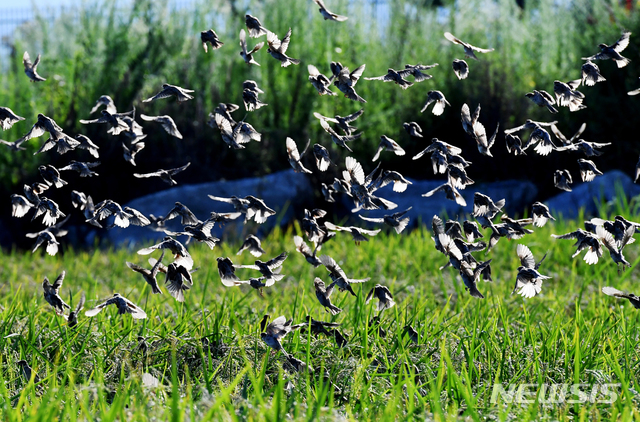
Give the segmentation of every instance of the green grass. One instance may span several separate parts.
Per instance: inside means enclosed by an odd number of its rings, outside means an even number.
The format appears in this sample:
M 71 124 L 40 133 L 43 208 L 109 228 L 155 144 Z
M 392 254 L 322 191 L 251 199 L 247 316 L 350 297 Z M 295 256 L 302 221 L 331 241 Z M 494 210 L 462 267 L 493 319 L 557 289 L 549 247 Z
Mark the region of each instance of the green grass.
M 2 256 L 0 302 L 4 309 L 0 315 L 0 410 L 3 420 L 103 420 L 196 420 L 205 419 L 252 420 L 313 419 L 388 420 L 425 419 L 432 420 L 638 420 L 638 312 L 625 301 L 618 301 L 599 292 L 605 284 L 636 292 L 638 253 L 635 243 L 624 250 L 634 267 L 619 274 L 607 255 L 595 266 L 587 266 L 580 258 L 570 259 L 572 242 L 551 240 L 550 233 L 566 233 L 578 225 L 573 221 L 557 221 L 523 239 L 537 258 L 549 252 L 541 272 L 554 277 L 543 285 L 543 294 L 528 301 L 511 294 L 518 262 L 515 251 L 518 241 L 501 240 L 491 253 L 494 283 L 480 283 L 486 300 L 471 299 L 453 270 L 438 271 L 446 259 L 435 250 L 428 230 L 424 227 L 402 235 L 382 233 L 357 248 L 345 233 L 325 246 L 322 251 L 336 258 L 350 277 L 371 277 L 371 281 L 356 289 L 358 297 L 335 291 L 333 300 L 344 312 L 332 318 L 316 301 L 312 281 L 315 276 L 328 280 L 325 268 L 312 269 L 294 249 L 291 229 L 283 233 L 276 230 L 263 241 L 269 257 L 288 249 L 291 253 L 284 265 L 285 279 L 266 289 L 263 297 L 248 287 L 226 288 L 220 283 L 215 258 L 228 255 L 238 263 L 252 262 L 250 255 L 236 257 L 237 244 L 223 244 L 213 250 L 195 244 L 190 249 L 198 269 L 184 305 L 167 295 L 152 295 L 143 280 L 125 266 L 126 260 L 144 264 L 147 259 L 129 250 L 66 251 L 61 257 L 13 253 Z M 529 392 L 545 384 L 592 384 L 621 383 L 616 403 L 555 404 L 491 402 L 494 384 L 533 384 Z M 340 331 L 350 337 L 347 347 L 338 348 L 333 339 L 292 332 L 283 341 L 285 349 L 314 368 L 314 375 L 283 369 L 283 355 L 273 353 L 259 338 L 259 323 L 265 313 L 301 321 L 307 316 L 341 323 Z M 117 291 L 144 307 L 149 318 L 139 322 L 108 309 L 92 319 L 82 316 L 77 327 L 71 330 L 43 299 L 40 283 L 45 275 L 52 279 L 64 269 L 67 273 L 61 295 L 74 304 L 84 291 L 88 308 Z M 364 304 L 364 295 L 377 282 L 392 290 L 398 304 L 381 315 L 386 337 L 368 325 L 375 313 L 373 304 Z M 40 385 L 24 381 L 15 362 L 25 358 L 42 378 Z M 149 372 L 161 381 L 157 389 L 142 386 L 141 374 Z M 415 346 L 401 331 L 409 323 L 419 332 L 419 343 Z M 140 350 L 138 336 L 146 338 L 147 352 Z

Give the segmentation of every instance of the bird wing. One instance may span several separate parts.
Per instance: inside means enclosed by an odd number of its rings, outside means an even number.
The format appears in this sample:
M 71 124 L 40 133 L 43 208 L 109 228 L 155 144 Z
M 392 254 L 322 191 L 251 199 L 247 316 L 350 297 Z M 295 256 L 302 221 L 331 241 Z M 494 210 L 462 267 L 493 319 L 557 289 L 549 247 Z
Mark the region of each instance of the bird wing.
M 627 298 L 629 296 L 624 292 L 619 290 L 613 287 L 607 286 L 606 286 L 602 288 L 602 292 L 607 295 L 617 297 Z
M 625 230 L 625 231 L 621 240 L 619 244 L 620 245 L 619 249 L 622 250 L 623 247 L 630 242 L 633 237 L 635 233 L 635 226 L 631 225 Z
M 25 51 L 23 57 L 23 64 L 25 68 L 30 68 L 32 67 L 32 63 L 30 59 L 30 57 L 27 51 Z
M 48 232 L 48 229 L 42 230 L 44 231 L 33 233 L 28 233 L 24 235 L 28 238 L 40 238 L 43 233 Z M 40 245 L 42 242 L 42 240 L 38 239 L 37 245 Z
M 307 66 L 308 72 L 310 75 L 311 76 L 316 77 L 320 75 L 320 73 L 316 67 L 314 65 L 310 64 Z M 314 114 L 315 116 L 315 113 Z
M 375 292 L 376 287 L 373 287 L 368 293 L 365 300 L 365 304 L 368 304 L 373 297 L 373 296 Z
M 578 237 L 579 231 L 576 231 L 562 235 L 557 235 L 553 234 L 550 236 L 556 239 L 575 239 Z
M 287 322 L 286 318 L 283 316 L 281 316 L 271 321 L 266 328 L 266 333 L 275 336 L 279 338 L 283 336 L 287 332 L 283 329 Z
M 151 253 L 160 247 L 161 244 L 157 244 L 152 246 L 140 249 L 137 253 L 140 255 L 147 255 Z
M 384 223 L 384 218 L 375 218 L 365 217 L 361 215 L 358 215 L 362 220 L 377 223 Z
M 171 86 L 173 87 L 179 91 L 183 93 L 191 93 L 195 92 L 195 90 L 183 88 L 184 87 L 175 86 Z
M 314 112 L 313 115 L 322 122 L 323 121 L 328 121 L 336 124 L 339 123 L 337 119 L 332 118 L 321 115 L 320 113 Z M 325 127 L 323 124 L 323 128 Z
M 240 33 L 239 34 L 240 45 L 245 56 L 246 54 L 247 56 L 247 48 L 246 37 L 246 33 L 244 29 L 241 29 Z
M 463 122 L 463 124 L 467 124 L 471 125 L 472 121 L 469 106 L 465 103 L 464 103 L 461 109 L 461 118 Z
M 327 255 L 322 255 L 317 259 L 331 272 L 338 272 L 344 274 L 341 268 L 340 267 L 333 258 Z
M 331 128 L 325 119 L 321 119 L 320 122 L 320 123 L 322 127 L 325 131 L 333 136 L 339 137 L 339 136 L 335 131 L 333 128 Z
M 42 136 L 46 131 L 44 127 L 37 123 L 35 124 L 34 124 L 30 131 L 22 138 L 21 137 L 22 142 L 29 140 L 33 138 Z
M 381 143 L 378 148 L 373 158 L 372 157 L 372 161 L 376 161 L 379 157 L 381 152 L 385 149 L 385 146 L 383 145 L 384 141 L 381 141 Z
M 439 141 L 438 141 L 440 145 L 444 146 L 447 150 L 447 152 L 451 155 L 459 155 L 462 153 L 462 149 L 454 146 L 445 142 Z
M 24 149 L 19 146 L 25 141 L 24 138 L 22 138 L 12 142 L 0 139 L 0 143 L 1 143 L 10 147 L 14 147 L 18 149 Z M 6 125 L 2 127 L 5 129 L 7 129 Z
M 170 97 L 174 95 L 174 93 L 167 89 L 164 89 L 152 97 L 149 98 L 142 101 L 143 102 L 150 102 L 158 99 L 162 99 Z
M 83 308 L 85 303 L 86 297 L 84 293 L 84 291 L 75 309 L 75 313 L 78 314 Z
M 423 150 L 414 156 L 413 155 L 412 160 L 416 160 L 420 158 L 425 155 L 425 154 L 433 151 L 433 147 L 432 149 L 430 145 L 429 147 L 427 147 Z
M 143 309 L 139 307 L 129 300 L 123 297 L 124 303 L 125 301 L 126 306 L 134 319 L 144 319 L 148 316 L 147 315 Z
M 554 98 L 547 91 L 543 90 L 538 90 L 537 92 L 547 101 L 551 104 L 554 105 L 555 105 L 556 102 Z
M 56 279 L 52 286 L 52 289 L 57 293 L 60 288 L 62 285 L 66 273 L 67 272 L 63 271 L 62 272 Z
M 78 164 L 86 166 L 86 168 L 94 168 L 101 164 L 100 162 L 81 162 L 83 163 L 78 163 Z
M 279 50 L 281 43 L 276 34 L 270 31 L 267 31 L 267 41 L 271 49 L 275 50 Z
M 256 52 L 261 49 L 264 45 L 264 42 L 259 42 L 261 43 L 256 44 L 253 48 L 248 54 L 252 54 Z
M 278 49 L 280 53 L 285 54 L 288 48 L 290 41 L 292 30 L 290 27 L 289 29 L 285 36 L 280 43 L 280 45 Z
M 47 276 L 44 276 L 43 282 L 42 285 L 45 292 L 49 292 L 52 288 L 52 287 Z
M 343 118 L 344 121 L 348 123 L 354 121 L 364 113 L 364 109 L 360 109 L 360 110 L 353 113 Z
M 330 67 L 330 68 L 332 72 L 333 78 L 335 78 L 339 76 L 343 68 L 342 64 L 339 62 L 331 62 Z
M 493 134 L 490 138 L 487 145 L 487 149 L 490 149 L 494 144 L 498 133 L 499 125 L 499 121 Z
M 625 49 L 629 44 L 631 32 L 625 31 L 619 40 L 611 46 L 617 53 L 619 53 Z M 37 66 L 37 62 L 36 60 L 36 64 Z
M 603 226 L 596 226 L 596 235 L 603 243 L 605 247 L 611 251 L 618 252 L 618 248 L 614 238 L 611 233 L 605 230 Z
M 330 285 L 326 287 L 325 291 L 325 295 L 328 300 L 333 292 L 335 286 L 335 282 L 332 283 L 330 283 Z M 320 281 L 321 282 L 323 287 L 324 287 L 324 282 Z
M 327 291 L 326 287 L 325 289 L 325 284 L 319 277 L 315 277 L 314 281 L 314 285 L 316 289 L 326 293 Z M 330 296 L 330 294 L 326 296 Z
M 581 134 L 585 131 L 586 127 L 586 123 L 583 123 L 578 130 L 572 137 L 569 141 L 573 142 L 580 137 Z M 555 135 L 555 132 L 554 133 Z
M 438 240 L 444 249 L 445 256 L 446 255 L 452 256 L 459 260 L 463 259 L 462 253 L 453 240 L 449 235 L 442 233 L 438 235 Z
M 365 178 L 364 171 L 361 165 L 355 158 L 351 157 L 347 157 L 345 160 L 345 165 L 351 181 L 352 180 L 356 182 L 361 185 L 365 185 Z
M 371 278 L 369 277 L 367 277 L 363 279 L 347 279 L 348 283 L 363 283 L 368 282 Z
M 159 116 L 151 116 L 143 114 L 140 114 L 140 116 L 143 120 L 148 121 L 157 121 L 159 120 Z
M 381 230 L 382 229 L 370 230 L 359 228 L 356 227 L 357 231 L 358 231 L 361 233 L 362 233 L 366 234 L 370 236 L 374 236 L 378 234 Z
M 191 163 L 189 162 L 183 166 L 176 168 L 168 170 L 166 171 L 172 176 L 183 171 L 189 167 Z
M 146 226 L 150 224 L 150 220 L 139 211 L 126 206 L 122 209 L 129 215 L 129 219 L 132 224 L 142 226 Z
M 366 77 L 365 80 L 379 80 L 388 81 L 392 81 L 392 79 L 390 79 L 388 74 L 385 74 L 385 75 L 377 77 Z
M 296 161 L 300 161 L 300 154 L 297 148 L 297 146 L 294 140 L 287 136 L 286 141 L 286 146 L 288 154 L 290 158 Z
M 580 85 L 582 81 L 582 79 L 575 79 L 577 80 L 573 80 L 566 82 L 566 83 L 572 91 L 573 90 L 577 89 Z M 574 93 L 573 93 L 571 94 L 576 94 Z
M 137 178 L 147 178 L 156 177 L 160 176 L 161 173 L 158 171 L 159 172 L 155 172 L 143 174 L 137 173 L 133 173 L 133 176 Z
M 505 129 L 504 132 L 506 134 L 511 134 L 522 130 L 526 128 L 526 124 L 523 124 L 523 125 L 509 129 Z
M 255 270 L 260 271 L 260 268 L 256 265 L 252 264 L 250 265 L 234 265 L 234 268 L 237 269 L 251 269 Z
M 294 244 L 296 245 L 296 249 L 304 255 L 306 256 L 307 255 L 312 256 L 313 254 L 312 250 L 310 248 L 304 241 L 302 237 L 296 235 L 295 237 L 294 235 Z
M 325 222 L 325 226 L 328 230 L 337 231 L 351 231 L 350 227 L 345 227 L 332 224 L 334 223 L 329 222 Z
M 603 59 L 609 58 L 602 53 L 602 52 L 600 52 L 588 57 L 581 57 L 582 60 L 587 60 L 589 61 Z
M 482 146 L 486 147 L 487 141 L 486 130 L 484 126 L 481 122 L 477 121 L 473 123 L 473 134 L 477 143 Z
M 166 273 L 167 271 L 167 267 L 161 263 L 163 259 L 165 254 L 165 250 L 163 249 L 160 257 L 157 261 L 153 258 L 149 258 L 148 262 L 152 265 L 151 274 L 154 278 L 156 276 L 159 271 Z
M 432 219 L 432 229 L 434 233 L 435 237 L 441 234 L 444 234 L 445 230 L 444 228 L 444 224 L 442 220 L 439 216 L 435 215 L 434 215 Z
M 518 244 L 517 249 L 517 254 L 521 261 L 522 266 L 529 268 L 535 268 L 535 260 L 530 250 L 526 245 Z
M 94 124 L 105 123 L 109 123 L 110 121 L 108 118 L 103 116 L 99 118 L 90 120 L 80 119 L 80 123 L 85 124 Z
M 537 270 L 539 270 L 538 269 L 542 263 L 546 258 L 548 254 L 548 251 L 534 266 L 534 269 Z
M 363 73 L 365 69 L 366 64 L 363 64 L 350 73 L 349 76 L 352 82 L 351 86 L 354 87 L 359 79 Z
M 469 44 L 469 47 L 473 50 L 483 53 L 486 53 L 494 51 L 494 49 L 485 49 L 474 46 Z
M 286 259 L 288 255 L 286 251 L 276 257 L 266 262 L 266 264 L 272 271 L 276 268 L 281 266 L 282 264 Z
M 459 39 L 449 32 L 445 32 L 444 35 L 445 38 L 450 41 L 456 44 L 465 45 L 467 44 L 465 43 Z
M 447 189 L 445 188 L 448 186 L 450 186 L 446 183 L 444 184 L 443 184 L 422 195 L 424 197 L 429 197 L 441 190 Z
M 213 195 L 208 195 L 209 198 L 215 201 L 223 202 L 231 204 L 235 203 L 234 202 L 233 198 L 229 198 L 217 197 Z
M 98 305 L 94 308 L 86 311 L 84 316 L 91 317 L 92 317 L 96 315 L 103 309 L 107 306 L 112 303 L 111 298 Z
M 229 287 L 233 287 L 242 284 L 250 284 L 249 280 L 239 280 L 229 278 L 221 277 L 221 281 L 224 286 Z
M 397 73 L 401 78 L 405 78 L 412 75 L 413 73 L 413 69 L 405 69 L 401 70 L 398 70 Z
M 595 217 L 590 219 L 589 222 L 597 226 L 603 226 L 608 223 L 613 223 L 611 220 L 611 222 L 607 220 L 600 218 Z
M 571 141 L 566 138 L 560 131 L 557 127 L 556 125 L 551 125 L 551 129 L 553 134 L 565 145 L 570 145 Z
M 145 274 L 148 270 L 136 264 L 130 262 L 126 262 L 126 265 L 131 269 L 136 272 L 143 274 Z

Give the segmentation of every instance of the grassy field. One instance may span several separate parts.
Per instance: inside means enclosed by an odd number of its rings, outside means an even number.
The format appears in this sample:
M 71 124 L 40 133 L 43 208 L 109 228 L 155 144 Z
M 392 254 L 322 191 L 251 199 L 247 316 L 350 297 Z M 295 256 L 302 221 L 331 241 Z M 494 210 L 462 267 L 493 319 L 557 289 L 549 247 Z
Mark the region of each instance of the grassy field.
M 528 301 L 511 294 L 519 261 L 514 250 L 519 241 L 502 240 L 486 258 L 492 258 L 493 282 L 478 286 L 486 300 L 470 298 L 454 269 L 437 270 L 447 259 L 435 250 L 426 226 L 404 235 L 382 233 L 356 248 L 348 234 L 340 235 L 323 248 L 353 278 L 371 277 L 371 281 L 356 289 L 357 297 L 335 291 L 334 303 L 345 311 L 332 318 L 314 298 L 313 277 L 329 279 L 323 266 L 314 270 L 294 248 L 292 237 L 297 228 L 271 234 L 262 242 L 270 258 L 285 250 L 292 252 L 282 268 L 286 277 L 260 295 L 250 287 L 226 288 L 220 283 L 215 258 L 230 255 L 235 263 L 252 263 L 251 255 L 236 257 L 237 244 L 222 244 L 212 251 L 197 244 L 189 249 L 199 270 L 194 274 L 194 285 L 183 305 L 168 295 L 152 295 L 144 280 L 125 266 L 126 260 L 145 265 L 146 258 L 130 250 L 67 251 L 59 257 L 14 253 L 2 255 L 0 301 L 3 308 L 0 325 L 0 410 L 3 420 L 162 420 L 181 421 L 206 419 L 247 420 L 317 419 L 380 420 L 637 420 L 639 359 L 638 312 L 626 301 L 618 301 L 599 292 L 606 285 L 637 292 L 638 249 L 634 243 L 624 250 L 633 267 L 619 274 L 607 253 L 597 265 L 588 266 L 579 258 L 571 259 L 572 241 L 554 240 L 549 236 L 574 230 L 579 223 L 559 220 L 522 239 L 538 260 L 547 251 L 548 255 L 540 270 L 553 278 L 544 284 L 542 294 Z M 118 291 L 144 308 L 149 318 L 137 322 L 108 308 L 93 319 L 81 315 L 78 326 L 70 329 L 43 299 L 40 285 L 45 275 L 52 281 L 64 269 L 67 273 L 60 295 L 74 305 L 84 291 L 88 308 Z M 314 368 L 314 373 L 297 373 L 283 365 L 283 354 L 273 352 L 259 338 L 262 315 L 291 317 L 298 324 L 309 314 L 318 320 L 339 322 L 348 344 L 340 349 L 333 338 L 317 337 L 296 331 L 284 337 L 284 349 Z M 392 290 L 398 305 L 382 313 L 381 324 L 386 336 L 370 325 L 375 312 L 373 302 L 365 306 L 365 294 L 377 282 Z M 564 403 L 542 403 L 534 397 L 541 385 L 582 384 L 588 398 L 568 394 Z M 506 391 L 527 383 L 532 403 L 518 403 L 494 392 L 494 385 L 500 383 Z M 617 399 L 611 405 L 600 392 L 589 397 L 594 385 L 618 384 Z M 40 383 L 26 382 L 15 362 L 22 359 L 30 363 L 40 378 Z M 420 334 L 416 345 L 402 330 L 408 323 Z M 159 379 L 159 386 L 146 386 L 141 379 L 146 372 Z

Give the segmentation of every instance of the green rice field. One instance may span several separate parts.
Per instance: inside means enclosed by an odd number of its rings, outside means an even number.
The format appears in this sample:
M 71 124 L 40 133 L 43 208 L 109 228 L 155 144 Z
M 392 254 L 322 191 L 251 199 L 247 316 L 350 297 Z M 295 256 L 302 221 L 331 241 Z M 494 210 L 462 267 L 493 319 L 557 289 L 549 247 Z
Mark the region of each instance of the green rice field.
M 124 265 L 126 260 L 146 265 L 146 258 L 130 250 L 67 251 L 54 257 L 13 252 L 2 256 L 0 299 L 2 307 L 0 330 L 0 411 L 5 421 L 48 420 L 312 420 L 638 420 L 638 309 L 599 292 L 604 285 L 637 292 L 638 249 L 633 243 L 624 251 L 633 268 L 619 273 L 606 252 L 598 264 L 589 267 L 579 256 L 571 260 L 572 241 L 551 239 L 550 235 L 573 231 L 579 223 L 559 219 L 518 241 L 501 240 L 485 259 L 492 258 L 493 282 L 478 285 L 487 299 L 479 300 L 468 295 L 455 269 L 438 270 L 447 260 L 436 250 L 426 225 L 407 234 L 382 233 L 357 248 L 345 233 L 326 244 L 321 251 L 335 258 L 351 278 L 371 277 L 371 281 L 356 287 L 357 297 L 336 291 L 331 299 L 345 311 L 333 317 L 321 307 L 314 296 L 313 277 L 329 280 L 325 267 L 312 268 L 294 248 L 292 237 L 300 228 L 272 232 L 262 243 L 268 257 L 287 251 L 291 252 L 283 267 L 284 280 L 264 290 L 264 298 L 248 286 L 229 288 L 222 285 L 216 267 L 217 256 L 231 256 L 235 263 L 253 263 L 251 255 L 234 256 L 240 244 L 221 244 L 212 251 L 201 245 L 191 245 L 190 251 L 199 270 L 193 274 L 194 285 L 180 304 L 167 294 L 152 295 L 146 282 Z M 84 291 L 89 309 L 117 291 L 142 307 L 149 317 L 137 321 L 109 307 L 93 319 L 81 315 L 77 326 L 72 328 L 45 303 L 40 285 L 45 275 L 52 281 L 63 269 L 67 272 L 60 294 L 73 307 Z M 276 353 L 260 340 L 260 322 L 264 314 L 287 317 L 299 324 L 308 314 L 317 320 L 338 322 L 348 344 L 339 348 L 334 339 L 297 330 L 284 337 L 283 348 L 314 370 L 299 373 L 286 366 L 281 352 Z M 518 242 L 527 244 L 537 259 L 549 253 L 539 271 L 552 277 L 543 285 L 542 294 L 527 300 L 511 294 L 519 261 L 515 252 Z M 375 303 L 364 304 L 367 291 L 376 283 L 388 286 L 398 304 L 382 313 L 379 326 L 374 321 Z M 542 386 L 581 384 L 587 398 L 568 393 L 563 402 L 537 394 Z M 16 362 L 24 358 L 39 375 L 39 383 L 25 379 Z M 602 384 L 615 384 L 616 400 L 603 393 Z M 408 324 L 418 332 L 417 344 L 402 330 Z M 154 377 L 152 382 L 142 381 L 146 373 Z

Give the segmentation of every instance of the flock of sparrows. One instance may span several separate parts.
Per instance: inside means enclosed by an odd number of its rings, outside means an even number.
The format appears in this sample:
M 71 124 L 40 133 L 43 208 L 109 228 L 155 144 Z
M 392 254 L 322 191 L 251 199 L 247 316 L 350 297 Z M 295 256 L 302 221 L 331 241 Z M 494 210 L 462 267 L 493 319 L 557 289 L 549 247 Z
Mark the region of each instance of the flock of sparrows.
M 187 292 L 193 285 L 194 262 L 184 244 L 175 238 L 182 236 L 203 243 L 213 250 L 220 240 L 211 234 L 212 227 L 240 218 L 261 224 L 276 213 L 261 199 L 253 196 L 222 198 L 209 194 L 210 199 L 233 206 L 230 212 L 213 212 L 202 222 L 183 204 L 177 201 L 164 217 L 148 216 L 108 198 L 94 205 L 92 196 L 73 190 L 71 204 L 83 213 L 87 223 L 100 227 L 148 226 L 167 235 L 160 243 L 138 250 L 139 255 L 148 255 L 160 250 L 159 259 L 150 258 L 148 267 L 126 261 L 127 266 L 141 275 L 154 294 L 163 294 L 157 278 L 159 272 L 165 273 L 165 289 L 178 301 L 185 301 Z M 495 247 L 501 237 L 519 239 L 533 231 L 527 225 L 541 226 L 554 218 L 544 204 L 537 202 L 532 205 L 532 218 L 513 219 L 502 213 L 499 224 L 494 222 L 506 203 L 475 192 L 472 215 L 476 221 L 444 221 L 437 216 L 432 219 L 433 238 L 436 249 L 446 255 L 448 261 L 442 268 L 450 266 L 457 270 L 470 295 L 477 298 L 484 298 L 478 287 L 479 280 L 492 281 L 490 259 L 481 263 L 471 254 Z M 343 311 L 332 303 L 331 297 L 335 287 L 356 297 L 353 285 L 371 280 L 350 278 L 332 256 L 318 254 L 324 244 L 342 231 L 350 233 L 356 245 L 381 231 L 354 226 L 342 227 L 323 220 L 327 213 L 321 209 L 305 210 L 301 226 L 307 239 L 295 235 L 294 246 L 314 268 L 324 266 L 332 282 L 328 285 L 317 276 L 313 282 L 319 304 L 333 316 Z M 99 176 L 94 170 L 100 163 L 71 161 L 68 165 L 58 169 L 49 164 L 38 167 L 43 181 L 24 186 L 24 195 L 12 194 L 12 216 L 21 218 L 34 209 L 32 220 L 41 216 L 45 229 L 26 235 L 36 239 L 33 253 L 42 245 L 51 256 L 59 250 L 58 239 L 67 233 L 62 226 L 66 219 L 58 204 L 43 194 L 68 185 L 59 172 L 73 170 L 81 177 Z M 395 210 L 396 204 L 376 194 L 377 190 L 392 183 L 395 192 L 404 192 L 412 183 L 395 170 L 380 170 L 380 163 L 368 174 L 354 157 L 346 157 L 342 177 L 320 187 L 327 202 L 335 202 L 334 195 L 345 194 L 353 200 L 355 213 L 361 210 Z M 554 83 L 555 98 L 544 90 L 535 90 L 525 95 L 536 104 L 556 114 L 555 104 L 575 112 L 584 108 L 584 94 L 576 90 L 579 85 L 591 86 L 604 80 L 594 60 L 612 59 L 620 69 L 630 62 L 620 54 L 629 43 L 630 32 L 626 32 L 611 47 L 601 43 L 599 53 L 585 59 L 581 79 Z M 586 124 L 571 138 L 566 138 L 553 123 L 527 121 L 522 126 L 505 130 L 507 150 L 516 155 L 525 155 L 530 146 L 541 156 L 556 151 L 580 151 L 587 157 L 600 156 L 599 149 L 610 144 L 589 142 L 579 139 Z M 630 267 L 621 251 L 631 242 L 640 224 L 617 217 L 613 222 L 595 218 L 585 222 L 585 229 L 554 237 L 560 239 L 576 239 L 577 254 L 585 249 L 586 264 L 596 264 L 606 247 L 615 263 Z M 446 174 L 446 182 L 422 196 L 428 197 L 440 192 L 463 207 L 467 205 L 459 190 L 475 183 L 466 173 L 471 163 L 463 158 L 461 148 L 435 138 L 413 160 L 429 154 L 434 174 Z M 80 123 L 106 125 L 108 134 L 122 137 L 124 159 L 135 167 L 135 156 L 145 147 L 143 127 L 136 122 L 136 109 L 119 113 L 111 96 L 102 95 L 89 115 L 103 107 L 100 117 Z M 288 254 L 284 252 L 266 261 L 256 259 L 253 264 L 235 265 L 229 257 L 217 257 L 217 265 L 222 284 L 229 287 L 247 284 L 260 292 L 286 277 L 280 273 Z M 54 149 L 60 154 L 83 148 L 99 159 L 99 147 L 84 135 L 70 136 L 51 118 L 39 113 L 36 122 L 28 133 L 14 142 L 1 141 L 15 151 L 24 150 L 23 143 L 48 131 L 49 137 L 36 154 Z M 266 315 L 261 324 L 262 340 L 273 349 L 281 351 L 289 363 L 298 370 L 307 366 L 283 349 L 281 340 L 290 331 L 301 328 L 333 336 L 339 345 L 345 345 L 349 338 L 336 328 L 340 324 L 317 321 L 310 317 L 304 323 L 296 324 L 282 316 L 270 321 Z M 266 36 L 267 52 L 283 66 L 298 65 L 301 61 L 286 55 L 292 34 L 291 28 L 281 40 L 255 17 L 247 14 L 245 20 L 247 30 L 240 30 L 240 55 L 247 64 L 259 66 L 255 55 L 264 45 L 263 41 L 249 49 L 247 38 Z M 331 76 L 324 76 L 315 65 L 308 65 L 309 81 L 319 95 L 336 96 L 331 86 L 335 86 L 350 100 L 367 103 L 354 89 L 365 70 L 364 63 L 352 71 L 338 62 L 331 62 Z M 243 118 L 239 123 L 230 115 L 241 107 L 231 103 L 220 103 L 209 116 L 208 124 L 220 131 L 223 141 L 231 148 L 242 148 L 250 141 L 260 142 L 262 135 Z M 520 244 L 515 249 L 520 262 L 513 291 L 528 299 L 540 293 L 543 281 L 550 278 L 539 271 L 544 258 L 537 262 L 527 246 Z M 351 124 L 364 114 L 362 109 L 350 115 L 329 117 L 313 113 L 336 146 L 352 151 L 348 144 L 363 136 Z M 480 120 L 480 104 L 474 112 L 464 103 L 461 112 L 462 129 L 476 142 L 479 152 L 490 157 L 498 132 L 498 126 L 490 137 Z M 42 284 L 46 301 L 74 327 L 85 303 L 84 294 L 74 310 L 58 295 L 65 275 L 64 270 L 52 285 L 46 277 Z M 386 75 L 363 79 L 393 82 L 404 89 L 433 77 L 423 72 L 436 65 L 407 65 L 401 71 L 389 68 Z M 129 313 L 134 318 L 146 318 L 145 311 L 117 293 L 84 314 L 93 317 L 110 304 L 116 305 L 119 314 Z M 255 81 L 246 80 L 242 88 L 242 100 L 248 113 L 267 106 L 260 98 L 264 93 Z M 409 225 L 408 209 L 376 218 L 358 215 L 363 221 L 390 226 L 399 234 Z M 165 83 L 157 94 L 141 103 L 172 97 L 181 103 L 193 99 L 194 91 Z M 300 152 L 295 141 L 287 137 L 285 144 L 291 168 L 300 173 L 313 173 L 302 161 L 310 143 Z M 396 305 L 387 286 L 377 284 L 367 293 L 366 302 L 376 297 L 378 314 Z M 317 170 L 323 172 L 335 165 L 326 146 L 316 143 L 312 149 Z M 183 138 L 171 116 L 151 116 L 140 114 L 143 121 L 161 125 L 173 138 Z M 381 134 L 379 146 L 371 161 L 377 161 L 385 151 L 402 157 L 406 152 L 396 141 Z M 433 103 L 432 114 L 442 115 L 449 103 L 441 91 L 430 90 L 422 112 Z M 170 185 L 176 185 L 173 177 L 190 167 L 187 163 L 181 167 L 144 174 L 132 173 L 139 178 L 158 177 Z M 445 39 L 463 47 L 465 58 L 478 59 L 474 52 L 488 53 L 494 50 L 475 47 L 446 32 Z M 224 44 L 211 28 L 200 33 L 204 51 L 220 49 Z M 249 235 L 237 254 L 247 251 L 257 259 L 264 254 L 259 237 Z M 588 182 L 601 173 L 590 159 L 578 159 L 582 181 Z M 32 63 L 26 51 L 23 60 L 26 75 L 34 82 L 47 81 L 37 73 L 41 55 Z M 24 119 L 6 107 L 0 107 L 0 121 L 4 130 Z M 555 183 L 559 189 L 571 190 L 572 177 L 568 170 L 556 170 Z M 460 80 L 469 77 L 469 64 L 457 58 L 451 66 Z M 604 294 L 629 299 L 635 307 L 640 307 L 640 298 L 605 286 Z M 321 0 L 315 0 L 325 20 L 341 22 L 348 18 L 328 11 Z M 407 122 L 402 126 L 413 137 L 422 138 L 422 130 L 416 122 Z M 173 232 L 166 229 L 165 221 L 180 217 L 183 231 Z M 236 273 L 240 268 L 257 271 L 251 276 L 240 278 Z M 530 137 L 525 143 L 514 133 L 530 129 Z M 407 325 L 403 330 L 417 343 L 417 332 Z M 479 226 L 492 232 L 485 243 Z M 162 262 L 168 250 L 172 258 L 168 266 Z M 555 146 L 547 126 L 562 145 Z

